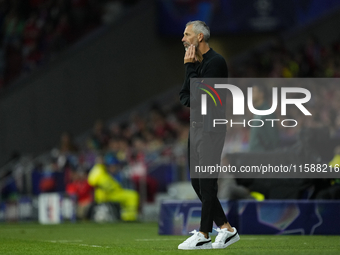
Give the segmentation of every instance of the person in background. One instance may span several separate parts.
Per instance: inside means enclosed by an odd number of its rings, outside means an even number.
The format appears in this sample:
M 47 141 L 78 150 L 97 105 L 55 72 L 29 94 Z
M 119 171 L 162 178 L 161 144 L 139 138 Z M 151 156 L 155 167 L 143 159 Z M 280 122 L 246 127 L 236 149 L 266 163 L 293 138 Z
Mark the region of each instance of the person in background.
M 88 143 L 90 143 L 92 148 L 96 150 L 100 150 L 106 148 L 107 145 L 109 141 L 109 133 L 103 121 L 104 120 L 99 119 L 95 122 L 91 136 L 89 138 Z
M 58 147 L 60 154 L 68 154 L 77 153 L 78 151 L 78 149 L 76 145 L 74 144 L 73 137 L 71 134 L 71 133 L 65 131 L 65 132 L 62 133 L 60 137 L 59 148 Z
M 340 178 L 335 179 L 331 180 L 331 186 L 317 193 L 316 198 L 317 199 L 340 199 Z M 335 167 L 340 168 L 340 146 L 337 146 L 334 150 L 334 154 L 335 154 L 333 158 L 329 163 L 329 166 L 332 166 L 334 170 Z
M 121 219 L 124 221 L 136 221 L 138 216 L 139 196 L 137 192 L 133 190 L 123 189 L 119 182 L 112 177 L 108 171 L 107 166 L 104 164 L 104 160 L 102 156 L 99 156 L 96 163 L 90 171 L 88 177 L 88 183 L 95 189 L 94 196 L 95 202 L 99 204 L 102 203 L 112 202 L 116 202 L 120 204 L 121 208 Z
M 250 129 L 249 152 L 258 152 L 269 151 L 273 150 L 277 148 L 279 144 L 279 134 L 275 120 L 272 127 L 272 122 L 266 121 L 264 119 L 277 119 L 274 113 L 273 114 L 260 116 L 261 115 L 254 115 L 254 119 L 259 119 L 263 120 L 264 124 L 262 127 L 253 127 Z M 267 101 L 267 88 L 263 85 L 253 85 L 253 104 L 255 109 L 260 110 L 266 110 L 271 109 Z
M 77 209 L 76 214 L 79 219 L 86 219 L 87 214 L 90 207 L 93 202 L 93 189 L 89 184 L 88 185 L 86 172 L 82 169 L 81 168 L 71 172 L 71 182 L 66 185 L 66 193 L 71 196 L 76 196 L 77 200 Z
M 251 127 L 249 137 L 249 152 L 256 153 L 270 151 L 274 150 L 278 147 L 279 143 L 279 134 L 276 122 L 274 120 L 273 123 L 265 120 L 266 119 L 277 119 L 274 113 L 268 115 L 256 115 L 254 114 L 253 118 L 261 120 L 264 122 L 264 125 L 260 127 Z M 254 179 L 244 179 L 238 180 L 238 184 L 246 186 L 254 196 L 254 198 L 261 201 L 266 197 L 270 190 L 272 190 L 282 181 L 275 179 L 269 179 L 256 178 Z M 268 95 L 267 88 L 261 84 L 257 84 L 252 87 L 252 93 L 253 105 L 255 109 L 260 110 L 266 110 L 270 109 L 268 102 Z

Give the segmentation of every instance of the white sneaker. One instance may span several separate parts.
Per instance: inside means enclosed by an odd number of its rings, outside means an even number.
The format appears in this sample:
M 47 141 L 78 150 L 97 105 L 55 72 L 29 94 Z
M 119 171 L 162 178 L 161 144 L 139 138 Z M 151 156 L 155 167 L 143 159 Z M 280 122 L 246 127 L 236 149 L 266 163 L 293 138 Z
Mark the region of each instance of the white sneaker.
M 217 235 L 214 243 L 212 243 L 213 248 L 216 249 L 221 249 L 225 248 L 230 245 L 240 240 L 240 238 L 237 232 L 236 228 L 232 228 L 235 230 L 232 232 L 228 231 L 225 227 L 225 229 L 221 229 L 217 228 L 219 229 L 215 229 L 218 233 L 218 235 Z
M 210 249 L 214 248 L 212 246 L 211 238 L 205 238 L 205 236 L 201 233 L 195 230 L 190 232 L 191 233 L 194 235 L 190 237 L 178 246 L 178 249 L 185 250 L 204 249 Z

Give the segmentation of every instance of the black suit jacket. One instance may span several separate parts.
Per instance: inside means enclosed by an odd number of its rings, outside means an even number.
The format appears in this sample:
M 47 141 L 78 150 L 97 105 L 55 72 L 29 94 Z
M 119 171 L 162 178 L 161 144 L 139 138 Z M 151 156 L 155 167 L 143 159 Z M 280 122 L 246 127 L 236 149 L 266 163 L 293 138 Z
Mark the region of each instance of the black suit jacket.
M 190 89 L 190 81 L 194 78 L 198 78 L 204 82 L 204 78 L 228 78 L 228 68 L 225 59 L 211 48 L 207 53 L 203 54 L 203 62 L 189 63 L 185 63 L 185 79 L 181 90 L 179 94 L 181 103 L 187 107 L 191 107 L 190 112 L 190 120 L 192 121 L 203 122 L 203 131 L 208 132 L 226 132 L 226 125 L 217 125 L 213 128 L 213 119 L 225 119 L 226 93 L 226 89 L 220 89 L 216 90 L 220 96 L 223 105 L 216 107 L 212 99 L 207 95 L 207 115 L 203 116 L 201 114 L 201 94 L 205 94 L 205 91 L 200 90 L 198 86 L 192 86 L 192 92 Z

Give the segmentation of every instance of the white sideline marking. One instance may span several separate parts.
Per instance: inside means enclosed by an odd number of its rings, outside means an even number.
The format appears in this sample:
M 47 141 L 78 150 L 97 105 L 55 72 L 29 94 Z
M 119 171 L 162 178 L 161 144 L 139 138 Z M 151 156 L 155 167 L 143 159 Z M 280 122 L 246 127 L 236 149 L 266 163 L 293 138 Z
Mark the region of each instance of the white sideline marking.
M 83 242 L 83 240 L 49 240 L 49 242 L 56 243 L 66 243 L 79 242 Z
M 106 246 L 93 245 L 83 244 L 79 244 L 79 246 L 93 247 L 98 248 L 110 248 L 112 247 Z
M 56 243 L 62 243 L 75 245 L 88 247 L 101 248 L 112 248 L 108 246 L 93 245 L 85 244 L 79 244 L 79 243 L 84 241 L 82 240 L 47 240 L 47 242 Z

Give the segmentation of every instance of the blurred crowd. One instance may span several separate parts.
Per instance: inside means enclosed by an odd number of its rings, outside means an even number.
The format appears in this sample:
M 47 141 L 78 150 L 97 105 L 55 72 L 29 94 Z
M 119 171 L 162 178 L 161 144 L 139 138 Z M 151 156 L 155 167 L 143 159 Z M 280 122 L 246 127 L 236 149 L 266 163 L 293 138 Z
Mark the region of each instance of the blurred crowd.
M 152 170 L 153 166 L 165 163 L 173 162 L 185 169 L 186 163 L 186 156 L 189 115 L 189 111 L 183 107 L 179 106 L 172 108 L 161 107 L 158 105 L 153 105 L 150 110 L 146 111 L 144 115 L 140 112 L 132 113 L 128 121 L 122 123 L 112 122 L 106 125 L 102 120 L 97 120 L 94 125 L 90 135 L 81 142 L 75 145 L 71 135 L 66 132 L 61 135 L 59 146 L 52 150 L 52 155 L 56 166 L 62 173 L 66 173 L 65 177 L 69 179 L 64 182 L 65 185 L 73 180 L 68 173 L 80 172 L 86 175 L 98 160 L 98 155 L 102 158 L 107 170 L 114 179 L 119 182 L 123 188 L 134 189 L 143 192 L 141 185 L 146 184 L 146 195 L 145 200 L 149 202 L 154 201 L 155 195 L 158 190 L 164 189 L 164 187 L 159 187 L 157 180 L 148 174 Z M 55 190 L 55 186 L 50 188 Z
M 330 44 L 326 45 L 321 45 L 316 37 L 310 36 L 306 43 L 295 50 L 290 50 L 284 45 L 283 40 L 277 39 L 268 47 L 262 50 L 254 51 L 249 54 L 248 58 L 241 61 L 236 61 L 229 65 L 231 77 L 248 78 L 340 78 L 340 39 Z M 338 99 L 340 95 L 340 91 L 337 82 L 329 80 L 322 82 L 322 86 L 315 82 L 309 82 L 305 87 L 311 92 L 312 98 L 306 105 L 312 114 L 312 117 L 305 117 L 296 107 L 292 108 L 287 108 L 287 115 L 285 119 L 294 119 L 298 121 L 299 125 L 295 128 L 287 129 L 279 125 L 281 141 L 284 144 L 289 144 L 297 139 L 298 134 L 302 128 L 329 128 L 330 136 L 334 138 L 340 138 L 340 104 Z M 247 151 L 247 145 L 249 138 L 249 130 L 235 126 L 236 128 L 230 129 L 227 138 L 231 146 L 225 149 L 229 152 L 236 152 Z M 280 84 L 272 84 L 268 86 L 269 97 L 267 101 L 271 102 L 271 87 L 280 87 Z M 228 105 L 227 110 L 232 108 L 232 101 L 230 97 L 227 101 Z M 248 111 L 246 114 L 246 119 L 252 119 L 252 114 Z M 246 85 L 242 88 L 245 95 L 247 94 Z M 280 116 L 280 104 L 277 110 L 277 116 Z M 304 87 L 303 81 L 298 87 Z M 230 118 L 232 113 L 228 111 Z
M 29 73 L 40 66 L 44 65 L 54 58 L 56 54 L 81 38 L 102 24 L 108 24 L 113 22 L 120 17 L 131 5 L 135 4 L 139 0 L 29 0 L 25 1 L 17 0 L 0 0 L 0 24 L 1 28 L 0 39 L 0 89 L 5 86 L 9 86 L 11 82 L 20 76 Z
M 331 78 L 340 77 L 340 38 L 334 42 L 326 45 L 320 43 L 317 37 L 311 36 L 306 39 L 306 43 L 294 50 L 290 50 L 285 46 L 284 41 L 279 38 L 274 41 L 270 46 L 264 49 L 252 52 L 246 60 L 242 60 L 242 63 L 232 63 L 231 68 L 232 77 L 249 77 L 253 78 L 258 77 L 263 77 L 278 78 L 282 77 L 286 78 L 299 77 L 314 77 Z
M 154 202 L 157 191 L 165 191 L 166 187 L 154 176 L 150 174 L 151 170 L 163 165 L 176 165 L 176 170 L 181 173 L 186 172 L 187 141 L 189 126 L 189 109 L 174 103 L 160 105 L 156 103 L 149 108 L 142 112 L 133 112 L 126 121 L 105 123 L 101 120 L 96 121 L 90 133 L 80 141 L 76 142 L 68 131 L 61 134 L 59 142 L 46 157 L 37 160 L 31 167 L 31 194 L 36 195 L 45 192 L 65 192 L 70 195 L 76 195 L 81 208 L 88 208 L 90 204 L 94 202 L 93 192 L 95 187 L 91 187 L 88 183 L 88 176 L 91 170 L 97 164 L 99 158 L 107 172 L 120 187 L 127 190 L 137 190 L 141 195 L 141 202 Z M 15 184 L 25 182 L 25 180 L 13 178 L 9 178 L 2 192 L 2 199 L 16 199 L 18 195 L 27 193 L 24 186 Z M 180 176 L 168 176 L 168 182 L 185 178 Z M 163 176 L 163 170 L 170 169 L 166 167 L 160 170 Z

